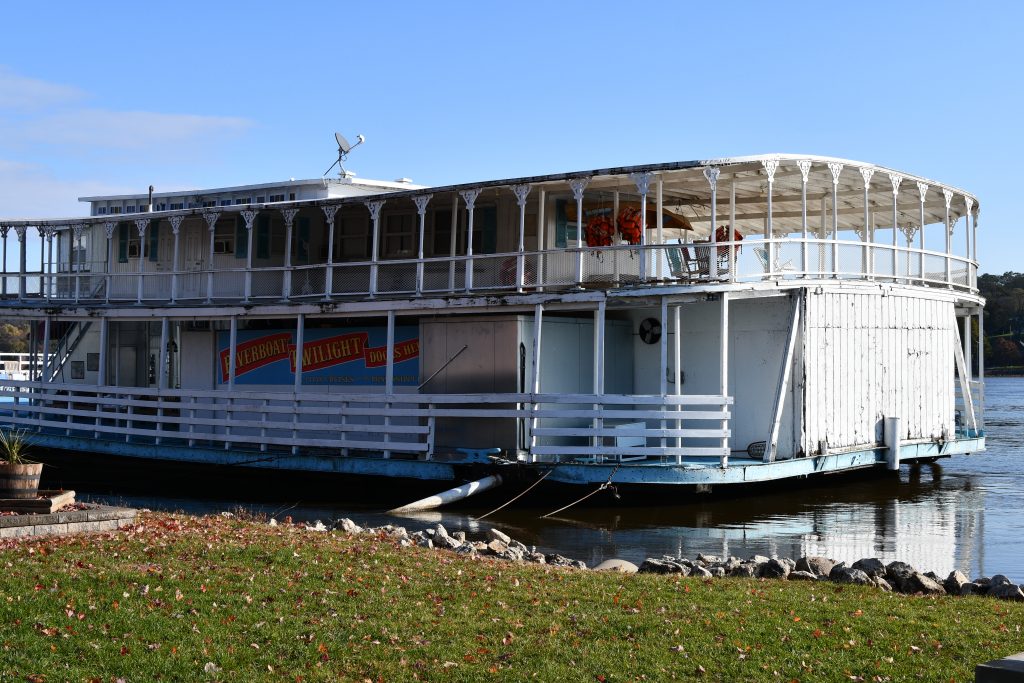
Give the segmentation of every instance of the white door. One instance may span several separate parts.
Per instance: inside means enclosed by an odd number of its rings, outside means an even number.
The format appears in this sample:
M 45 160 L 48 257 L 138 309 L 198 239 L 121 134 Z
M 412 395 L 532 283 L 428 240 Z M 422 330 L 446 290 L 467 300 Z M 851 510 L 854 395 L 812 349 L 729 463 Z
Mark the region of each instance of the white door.
M 201 223 L 193 223 L 184 227 L 184 246 L 181 266 L 182 274 L 179 279 L 179 298 L 199 298 L 205 296 L 205 284 L 206 280 L 202 273 L 209 251 L 209 233 Z

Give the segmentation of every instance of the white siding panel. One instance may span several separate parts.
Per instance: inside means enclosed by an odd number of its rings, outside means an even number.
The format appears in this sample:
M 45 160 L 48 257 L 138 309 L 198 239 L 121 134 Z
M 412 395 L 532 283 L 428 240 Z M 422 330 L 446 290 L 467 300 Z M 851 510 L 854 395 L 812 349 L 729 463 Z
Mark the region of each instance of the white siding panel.
M 953 432 L 953 385 L 951 380 L 953 303 L 898 293 L 857 293 L 838 292 L 808 295 L 803 353 L 805 383 L 804 448 L 809 453 L 817 452 L 822 441 L 834 450 L 881 441 L 881 420 L 889 415 L 903 418 L 905 439 L 939 438 Z

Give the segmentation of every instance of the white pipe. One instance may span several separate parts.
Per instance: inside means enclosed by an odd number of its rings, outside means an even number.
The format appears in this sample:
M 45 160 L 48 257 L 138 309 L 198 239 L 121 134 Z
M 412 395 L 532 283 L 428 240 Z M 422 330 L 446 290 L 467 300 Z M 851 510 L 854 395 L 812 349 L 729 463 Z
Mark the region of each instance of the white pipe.
M 483 478 L 416 501 L 407 505 L 390 510 L 387 514 L 401 514 L 429 510 L 464 499 L 475 494 L 497 487 L 502 483 L 501 475 L 490 475 Z
M 899 417 L 885 417 L 883 425 L 883 436 L 885 444 L 887 448 L 887 469 L 895 471 L 900 469 L 900 453 L 901 449 L 900 426 L 901 421 Z

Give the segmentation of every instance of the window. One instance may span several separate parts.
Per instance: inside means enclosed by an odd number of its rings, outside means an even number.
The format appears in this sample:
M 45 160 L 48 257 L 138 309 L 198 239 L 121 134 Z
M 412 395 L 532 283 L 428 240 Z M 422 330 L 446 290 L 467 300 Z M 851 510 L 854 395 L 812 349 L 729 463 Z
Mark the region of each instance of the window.
M 202 207 L 205 208 L 215 207 L 216 205 L 216 201 L 214 200 L 203 200 L 202 203 Z
M 251 203 L 249 198 L 237 198 L 233 201 L 235 205 L 242 205 Z
M 169 206 L 170 210 L 174 211 L 175 210 L 180 210 L 184 209 L 184 204 L 182 203 L 171 203 Z
M 433 255 L 438 257 L 449 255 L 451 250 L 450 244 L 451 234 L 452 212 L 448 210 L 433 212 Z
M 135 213 L 136 211 L 136 206 L 132 205 L 129 205 L 125 207 L 125 213 Z
M 163 211 L 167 210 L 167 204 L 165 203 L 159 203 L 155 205 L 155 210 L 158 211 Z
M 216 223 L 214 234 L 214 254 L 233 254 L 235 250 L 235 234 L 234 225 L 225 220 L 221 220 Z
M 72 252 L 71 256 L 73 267 L 75 271 L 88 271 L 91 269 L 88 260 L 89 245 L 91 237 L 89 232 L 83 231 L 79 238 L 75 239 L 72 232 Z
M 335 248 L 340 248 L 340 257 L 336 257 L 334 261 L 359 261 L 368 260 L 370 249 L 371 235 L 368 220 L 364 212 L 362 215 L 345 215 L 336 219 L 336 228 L 339 232 Z
M 284 194 L 275 194 L 270 195 L 269 202 L 282 202 L 286 199 Z
M 118 214 L 121 214 L 121 208 L 119 207 L 110 207 L 110 214 L 114 215 Z
M 230 199 L 224 199 L 220 200 L 220 206 L 231 206 L 232 203 Z
M 265 259 L 269 258 L 270 254 L 270 217 L 264 213 L 257 216 L 255 228 L 256 232 L 256 243 L 255 248 L 256 254 L 256 258 Z
M 416 230 L 418 223 L 416 214 L 409 213 L 386 216 L 383 222 L 384 238 L 384 256 L 393 258 L 398 257 L 408 258 L 415 257 L 417 249 Z
M 97 215 L 106 215 L 107 213 L 107 207 L 99 207 L 97 213 Z
M 296 199 L 296 195 L 293 191 L 292 193 L 289 193 L 289 201 L 293 201 Z
M 257 196 L 256 199 L 256 203 L 260 204 L 265 203 L 265 196 Z

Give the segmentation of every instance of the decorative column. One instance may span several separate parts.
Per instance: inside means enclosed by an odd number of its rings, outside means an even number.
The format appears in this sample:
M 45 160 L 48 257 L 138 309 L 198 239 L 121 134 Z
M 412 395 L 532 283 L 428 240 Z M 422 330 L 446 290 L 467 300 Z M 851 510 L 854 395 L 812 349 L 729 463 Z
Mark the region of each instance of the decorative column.
M 767 218 L 764 231 L 764 238 L 767 243 L 767 254 L 768 260 L 766 268 L 769 274 L 774 273 L 777 256 L 775 249 L 773 225 L 773 189 L 774 177 L 779 165 L 779 159 L 767 159 L 761 161 L 767 176 L 767 206 L 766 210 Z M 727 240 L 731 242 L 733 238 L 732 226 L 730 225 L 727 231 Z
M 647 243 L 646 233 L 647 229 L 646 204 L 650 182 L 652 176 L 651 172 L 631 173 L 630 177 L 634 182 L 640 195 L 641 232 L 640 237 L 640 246 L 645 247 Z M 646 281 L 648 260 L 648 255 L 646 249 L 640 249 L 639 270 L 639 277 L 641 281 Z
M 875 167 L 860 167 L 859 171 L 862 177 L 863 183 L 864 215 L 864 219 L 862 240 L 866 243 L 864 250 L 864 255 L 863 272 L 867 275 L 869 280 L 873 279 L 874 267 L 874 259 L 870 244 L 874 238 L 871 224 L 869 195 L 871 179 L 875 171 Z
M 974 279 L 973 270 L 974 272 L 974 260 L 972 256 L 972 214 L 974 202 L 973 198 L 965 195 L 964 199 L 966 208 L 965 219 L 965 234 L 966 246 L 965 257 L 967 260 L 967 276 L 966 280 L 969 287 L 973 287 Z M 976 242 L 975 244 L 975 253 L 976 251 Z
M 838 278 L 840 273 L 839 260 L 839 247 L 838 243 L 839 221 L 838 188 L 839 177 L 843 169 L 843 164 L 835 162 L 829 162 L 828 167 L 831 173 L 833 181 L 832 200 L 832 254 L 833 276 Z
M 326 205 L 322 207 L 324 213 L 328 231 L 327 264 L 325 276 L 325 288 L 324 299 L 327 300 L 333 295 L 333 259 L 335 234 L 335 217 L 340 205 Z
M 516 274 L 516 292 L 522 292 L 525 284 L 525 211 L 527 198 L 531 190 L 531 185 L 520 184 L 522 185 L 514 185 L 510 188 L 516 199 L 517 204 L 519 208 L 519 230 L 517 263 Z
M 43 226 L 36 226 L 37 233 L 40 240 L 40 296 L 43 297 L 43 282 L 45 270 L 45 259 L 46 253 L 44 245 L 45 230 Z
M 433 194 L 426 194 L 413 196 L 412 200 L 416 206 L 419 222 L 418 247 L 417 256 L 416 283 L 415 287 L 417 295 L 422 295 L 424 283 L 424 260 L 425 220 L 426 209 Z
M 138 272 L 137 295 L 137 304 L 141 304 L 144 294 L 145 251 L 146 244 L 145 240 L 146 230 L 150 221 L 147 217 L 147 219 L 138 219 L 134 221 L 136 225 L 139 237 L 139 261 Z
M 543 188 L 539 190 L 538 201 L 537 224 L 537 249 L 538 253 L 537 257 L 535 277 L 538 291 L 543 291 L 543 285 L 546 279 L 546 251 L 547 247 L 546 232 L 546 192 Z
M 729 280 L 734 283 L 736 280 L 736 257 L 735 233 L 731 233 L 728 253 Z M 736 175 L 734 172 L 730 185 L 729 222 L 730 227 L 737 225 L 736 218 Z
M 659 175 L 657 180 L 656 191 L 656 239 L 659 249 L 655 252 L 656 264 L 656 276 L 660 281 L 663 277 L 664 245 L 664 232 L 663 228 L 664 224 L 663 209 L 663 178 Z
M 296 334 L 295 361 L 294 363 L 295 371 L 293 387 L 294 392 L 299 393 L 302 389 L 303 361 L 305 318 L 304 314 L 298 314 L 296 321 Z
M 290 297 L 291 292 L 292 272 L 293 230 L 294 219 L 299 210 L 294 208 L 287 208 L 280 211 L 285 222 L 286 227 L 284 268 L 282 290 L 282 300 L 287 301 Z
M 0 225 L 0 237 L 2 237 L 2 257 L 3 261 L 2 266 L 2 280 L 0 280 L 0 295 L 6 298 L 7 292 L 7 272 L 8 274 L 7 257 L 8 235 L 10 229 L 10 225 Z
M 75 258 L 77 251 L 77 247 L 86 226 L 85 224 L 76 224 L 72 226 L 73 241 L 69 253 L 69 270 L 74 278 L 74 300 L 76 304 L 79 302 L 80 296 L 81 269 L 80 265 L 76 263 Z
M 583 207 L 583 198 L 585 190 L 590 181 L 590 177 L 572 178 L 570 185 L 575 201 L 576 199 L 577 226 L 576 230 L 577 234 L 576 247 L 577 250 L 575 262 L 575 278 L 577 287 L 581 287 L 583 282 Z
M 176 302 L 178 283 L 179 261 L 179 240 L 180 226 L 184 219 L 183 215 L 174 215 L 169 218 L 173 239 L 173 254 L 171 284 L 171 295 L 170 299 L 172 303 Z
M 247 209 L 240 212 L 244 222 L 246 233 L 247 242 L 246 263 L 246 268 L 244 284 L 244 293 L 243 302 L 247 303 L 250 301 L 252 289 L 252 265 L 254 249 L 254 241 L 252 232 L 257 211 Z
M 208 212 L 203 214 L 208 226 L 209 238 L 209 250 L 207 280 L 207 293 L 206 302 L 211 303 L 213 298 L 214 284 L 214 278 L 215 232 L 216 224 L 220 216 L 220 212 Z
M 473 289 L 473 238 L 475 202 L 481 192 L 480 188 L 461 191 L 460 194 L 465 202 L 468 214 L 467 225 L 467 242 L 465 274 L 465 288 L 467 292 Z
M 380 228 L 380 212 L 386 200 L 376 200 L 365 202 L 365 206 L 368 208 L 372 222 L 372 248 L 370 274 L 369 291 L 370 297 L 377 294 L 378 270 L 379 236 Z
M 169 320 L 166 316 L 161 318 L 161 326 L 159 354 L 159 375 L 157 379 L 157 386 L 160 391 L 168 388 L 168 367 L 169 346 L 168 342 L 169 338 Z
M 907 282 L 909 285 L 911 273 L 911 253 L 910 251 L 914 237 L 917 232 L 917 227 L 908 222 L 900 231 L 905 235 L 907 251 L 907 261 L 906 270 Z
M 944 220 L 945 248 L 945 278 L 947 286 L 952 288 L 952 270 L 951 266 L 952 244 L 952 236 L 954 224 L 950 220 L 950 210 L 953 193 L 949 188 L 942 188 L 945 209 Z
M 46 254 L 45 259 L 41 268 L 41 288 L 45 286 L 45 299 L 49 300 L 52 296 L 54 287 L 53 276 L 53 241 L 56 230 L 53 226 L 48 225 L 40 228 L 41 235 L 45 237 L 46 245 Z
M 26 235 L 26 225 L 15 226 L 16 235 L 19 243 L 19 275 L 18 296 L 19 300 L 24 300 L 26 295 L 26 277 L 25 272 L 27 268 Z
M 808 239 L 809 235 L 807 205 L 807 187 L 810 171 L 812 164 L 811 160 L 805 159 L 797 161 L 797 165 L 801 174 L 802 183 L 801 186 L 801 234 L 802 238 L 801 259 L 801 269 L 803 273 L 803 277 L 808 277 L 809 265 L 809 250 Z
M 918 180 L 917 187 L 919 191 L 920 207 L 920 220 L 919 251 L 919 268 L 921 280 L 921 285 L 925 284 L 926 277 L 925 268 L 926 261 L 925 257 L 924 228 L 926 222 L 925 207 L 926 196 L 929 189 L 929 185 Z
M 717 217 L 717 182 L 720 175 L 720 169 L 715 167 L 705 167 L 703 173 L 709 184 L 711 192 L 711 198 L 710 235 L 709 239 L 711 246 L 709 250 L 709 275 L 712 280 L 717 279 L 718 275 L 717 246 L 717 227 L 716 223 Z
M 895 173 L 888 173 L 892 186 L 893 199 L 892 246 L 892 269 L 894 282 L 897 281 L 898 269 L 897 234 L 899 232 L 898 221 L 898 194 L 903 178 Z
M 112 284 L 113 252 L 113 244 L 112 237 L 118 225 L 114 222 L 109 221 L 104 223 L 104 230 L 107 242 L 105 272 L 105 302 L 109 304 L 111 292 Z

